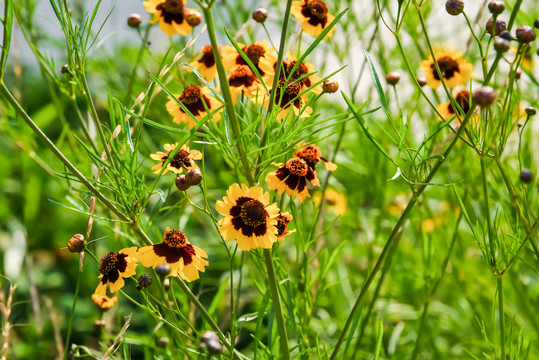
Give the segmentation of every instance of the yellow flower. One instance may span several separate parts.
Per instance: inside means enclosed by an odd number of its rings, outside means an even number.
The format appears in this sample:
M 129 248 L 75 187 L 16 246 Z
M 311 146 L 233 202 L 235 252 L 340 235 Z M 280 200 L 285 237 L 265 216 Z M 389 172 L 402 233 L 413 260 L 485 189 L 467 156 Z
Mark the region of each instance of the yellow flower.
M 321 152 L 319 147 L 315 144 L 311 144 L 307 145 L 306 143 L 302 142 L 297 145 L 301 148 L 295 151 L 295 156 L 300 158 L 304 160 L 311 169 L 315 170 L 315 166 L 321 161 L 323 161 L 327 171 L 334 171 L 337 169 L 337 165 L 326 159 L 321 156 Z
M 283 241 L 285 236 L 289 235 L 297 230 L 295 230 L 295 229 L 291 231 L 288 230 L 288 224 L 292 221 L 293 217 L 288 212 L 284 212 L 284 213 L 279 212 L 278 216 L 276 218 L 277 222 L 276 227 L 277 231 L 276 234 L 277 238 L 279 241 Z
M 231 93 L 234 104 L 236 104 L 238 98 L 242 93 L 249 97 L 254 96 L 259 88 L 259 81 L 255 74 L 252 71 L 249 66 L 245 65 L 238 65 L 232 69 L 228 78 Z
M 220 107 L 220 103 L 214 98 L 208 95 L 211 91 L 206 87 L 202 88 L 196 85 L 192 85 L 185 88 L 181 95 L 174 95 L 191 113 L 194 117 L 198 120 L 208 117 L 208 118 L 217 113 L 217 112 Z M 191 129 L 198 123 L 186 113 L 183 108 L 179 106 L 177 102 L 172 99 L 166 104 L 167 111 L 173 116 L 173 121 L 178 124 L 183 123 L 187 123 L 188 128 Z M 221 117 L 217 116 L 214 121 L 218 121 Z
M 459 85 L 463 85 L 471 79 L 471 72 L 474 66 L 462 57 L 463 53 L 446 50 L 434 51 L 436 60 L 440 69 L 441 74 L 448 88 L 453 88 Z M 425 73 L 426 82 L 431 88 L 436 89 L 441 85 L 441 80 L 436 69 L 432 56 L 429 60 L 425 60 L 421 62 L 420 67 Z
M 285 191 L 291 197 L 295 195 L 300 202 L 303 202 L 306 198 L 310 197 L 307 187 L 307 179 L 315 186 L 320 186 L 315 170 L 308 165 L 306 161 L 298 157 L 294 157 L 286 162 L 286 164 L 276 164 L 280 168 L 268 174 L 265 179 L 268 183 L 268 187 L 272 190 L 277 190 L 279 195 Z
M 315 37 L 319 36 L 322 32 L 335 18 L 335 17 L 328 12 L 328 8 L 324 1 L 318 0 L 304 0 L 300 1 L 293 1 L 291 8 L 291 14 L 295 16 L 296 20 L 302 22 L 302 29 L 307 33 Z M 335 30 L 334 26 L 324 38 L 325 41 L 332 36 Z
M 347 199 L 346 195 L 341 192 L 335 190 L 331 188 L 327 188 L 324 196 L 328 210 L 329 210 L 340 216 L 344 215 L 347 211 L 348 206 Z M 322 192 L 318 192 L 313 195 L 313 201 L 316 206 L 320 205 L 322 197 Z
M 193 10 L 194 9 L 185 9 L 184 6 L 187 0 L 149 0 L 143 2 L 143 6 L 149 13 L 153 14 L 153 19 L 149 22 L 153 24 L 159 22 L 160 29 L 169 36 L 179 33 L 183 36 L 187 36 L 192 31 L 192 27 L 186 22 L 186 12 Z
M 217 201 L 216 206 L 216 210 L 225 217 L 218 221 L 220 235 L 227 241 L 232 241 L 236 240 L 239 248 L 245 251 L 257 248 L 271 248 L 273 244 L 277 239 L 277 217 L 279 213 L 279 209 L 276 203 L 269 205 L 270 194 L 266 192 L 260 187 L 252 187 L 250 188 L 246 185 L 233 184 L 227 191 L 227 196 L 223 196 L 223 201 Z
M 210 264 L 205 260 L 208 256 L 206 252 L 199 248 L 190 244 L 185 234 L 181 231 L 177 230 L 173 230 L 167 227 L 163 237 L 163 242 L 159 244 L 143 247 L 138 250 L 137 256 L 140 262 L 146 267 L 151 267 L 155 268 L 159 265 L 169 264 L 171 270 L 167 276 L 178 276 L 187 281 L 192 281 L 199 278 L 199 271 L 205 272 L 205 267 Z
M 96 306 L 100 309 L 104 311 L 108 310 L 108 309 L 112 308 L 117 301 L 118 300 L 116 296 L 109 298 L 108 296 L 104 295 L 99 295 L 94 293 L 91 297 Z
M 455 94 L 455 99 L 457 103 L 463 111 L 465 116 L 467 114 L 470 108 L 470 92 L 464 89 Z M 436 107 L 439 112 L 443 115 L 444 119 L 439 119 L 442 121 L 449 120 L 457 114 L 458 109 L 454 108 L 450 102 L 440 104 Z M 460 123 L 459 117 L 457 119 L 458 123 Z M 460 114 L 460 110 L 458 113 Z
M 194 160 L 198 160 L 202 159 L 202 154 L 197 150 L 191 150 L 184 144 L 169 163 L 163 173 L 164 174 L 170 171 L 176 174 L 180 174 L 183 170 L 199 169 Z M 158 152 L 150 155 L 151 159 L 160 161 L 160 163 L 152 167 L 155 174 L 159 174 L 164 164 L 168 159 L 173 150 L 177 147 L 178 143 L 173 144 L 165 144 L 164 148 L 168 153 Z
M 275 63 L 277 59 L 273 48 L 268 47 L 266 40 L 258 41 L 248 46 L 241 43 L 236 43 L 253 64 L 262 77 L 266 73 L 260 68 L 259 63 L 261 58 L 264 58 L 273 63 Z M 239 53 L 234 46 L 224 46 L 222 52 L 223 64 L 226 70 L 230 71 L 235 67 L 239 65 L 248 65 L 247 63 Z
M 200 54 L 197 59 L 189 64 L 194 68 L 208 81 L 213 80 L 217 75 L 217 69 L 214 54 L 211 45 L 205 45 L 202 49 Z
M 115 252 L 111 252 L 102 258 L 100 262 L 99 270 L 101 274 L 99 277 L 101 280 L 94 293 L 100 296 L 106 295 L 106 288 L 109 284 L 109 290 L 113 293 L 122 288 L 125 283 L 123 279 L 125 277 L 135 276 L 137 263 L 136 252 L 136 247 L 131 247 L 129 248 L 123 249 L 116 253 Z

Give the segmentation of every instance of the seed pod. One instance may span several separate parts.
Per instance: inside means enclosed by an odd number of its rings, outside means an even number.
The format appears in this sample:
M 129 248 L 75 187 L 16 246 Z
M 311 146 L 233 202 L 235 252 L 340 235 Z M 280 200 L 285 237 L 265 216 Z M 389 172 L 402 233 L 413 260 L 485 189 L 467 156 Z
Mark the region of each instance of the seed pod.
M 499 53 L 503 53 L 509 50 L 510 48 L 510 41 L 507 40 L 502 38 L 496 38 L 496 40 L 494 42 L 494 49 Z
M 190 186 L 190 185 L 187 181 L 186 176 L 182 174 L 176 178 L 175 183 L 176 187 L 180 190 L 183 191 L 187 190 Z
M 536 109 L 532 107 L 527 107 L 525 110 L 525 111 L 527 115 L 527 116 L 531 117 L 535 115 L 536 115 Z
M 506 30 L 507 25 L 505 21 L 500 19 L 496 19 L 495 32 L 495 36 L 499 36 L 502 32 Z M 491 34 L 492 36 L 493 32 L 493 18 L 491 18 L 487 21 L 486 28 L 487 32 Z
M 523 25 L 523 26 L 518 27 L 516 31 L 516 37 L 519 42 L 524 43 L 529 43 L 536 39 L 536 35 L 535 30 L 531 27 L 527 25 Z
M 473 99 L 479 106 L 483 107 L 487 107 L 493 104 L 496 98 L 496 93 L 493 88 L 492 88 L 488 86 L 484 86 L 474 91 L 473 95 Z
M 185 174 L 185 178 L 188 185 L 191 186 L 199 185 L 203 177 L 201 171 L 198 169 L 191 169 Z
M 427 82 L 425 77 L 420 77 L 416 79 L 418 80 L 417 81 L 420 87 L 426 86 Z
M 127 23 L 129 27 L 134 28 L 138 28 L 140 25 L 142 21 L 141 17 L 138 13 L 134 13 L 130 15 L 129 15 L 127 19 Z
M 141 289 L 149 287 L 152 283 L 152 279 L 150 275 L 144 274 L 145 275 L 141 275 L 138 279 L 138 284 L 136 288 L 140 291 Z
M 339 88 L 339 83 L 334 80 L 332 80 L 328 79 L 323 82 L 323 86 L 322 87 L 325 92 L 331 94 L 337 92 Z
M 70 252 L 75 253 L 79 253 L 83 251 L 86 245 L 86 243 L 83 235 L 81 234 L 75 234 L 68 242 L 67 246 Z
M 202 17 L 201 13 L 195 10 L 186 10 L 184 13 L 185 18 L 187 23 L 192 27 L 194 27 L 198 25 L 202 22 Z
M 446 5 L 445 3 L 446 11 L 451 15 L 456 16 L 462 13 L 464 8 L 464 2 L 461 0 L 447 0 Z
M 499 36 L 499 37 L 508 41 L 514 40 L 513 39 L 513 38 L 510 33 L 510 32 L 506 30 L 507 31 L 503 31 Z
M 391 72 L 387 74 L 385 78 L 387 83 L 394 86 L 395 85 L 399 82 L 400 78 L 400 74 L 397 72 Z
M 171 268 L 170 267 L 168 264 L 159 264 L 155 269 L 156 273 L 160 276 L 163 277 L 167 276 L 170 272 Z
M 493 15 L 497 15 L 502 13 L 505 9 L 505 5 L 503 1 L 490 1 L 490 2 L 488 5 L 489 10 Z
M 252 12 L 252 18 L 258 23 L 264 23 L 266 20 L 268 15 L 268 11 L 266 9 L 262 8 L 259 8 Z
M 531 171 L 531 170 L 524 168 L 520 173 L 519 177 L 522 182 L 526 184 L 528 184 L 532 182 L 533 180 L 533 174 Z

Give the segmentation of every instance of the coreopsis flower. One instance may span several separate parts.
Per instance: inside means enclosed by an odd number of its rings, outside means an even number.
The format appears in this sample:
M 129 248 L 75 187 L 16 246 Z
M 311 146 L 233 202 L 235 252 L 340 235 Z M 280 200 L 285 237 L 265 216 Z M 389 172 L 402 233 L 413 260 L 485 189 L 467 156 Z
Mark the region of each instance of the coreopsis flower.
M 159 26 L 162 31 L 168 35 L 171 36 L 177 33 L 181 34 L 183 36 L 187 36 L 192 31 L 192 27 L 186 22 L 186 10 L 189 11 L 193 9 L 184 9 L 186 0 L 149 0 L 143 2 L 143 6 L 149 13 L 153 14 L 153 19 L 149 22 L 153 24 L 159 22 Z
M 227 241 L 237 241 L 238 247 L 242 250 L 247 251 L 257 248 L 264 248 L 269 249 L 277 239 L 277 217 L 280 211 L 276 203 L 269 204 L 270 193 L 266 192 L 260 187 L 249 187 L 246 185 L 232 184 L 227 192 L 227 196 L 223 196 L 223 201 L 217 201 L 216 206 L 216 210 L 225 217 L 218 221 L 220 235 Z
M 320 0 L 304 0 L 300 1 L 293 1 L 291 8 L 291 14 L 295 16 L 296 20 L 302 22 L 302 29 L 307 33 L 315 37 L 319 36 L 322 32 L 335 18 L 334 16 L 329 13 L 328 8 L 325 2 Z M 334 26 L 324 38 L 325 41 L 332 36 L 335 30 Z
M 348 206 L 347 199 L 346 195 L 338 191 L 331 188 L 327 188 L 325 192 L 324 197 L 326 204 L 327 209 L 340 216 L 344 215 L 347 211 Z M 313 202 L 316 206 L 320 205 L 322 198 L 322 192 L 318 192 L 313 195 Z
M 444 50 L 434 51 L 436 61 L 440 69 L 441 74 L 448 88 L 453 88 L 459 85 L 463 85 L 471 79 L 471 73 L 473 65 L 463 58 L 463 52 Z M 425 60 L 421 62 L 420 67 L 425 73 L 427 85 L 434 89 L 438 88 L 441 84 L 441 80 L 435 66 L 432 56 L 429 60 Z
M 276 227 L 277 231 L 276 233 L 278 241 L 283 241 L 285 236 L 289 235 L 294 232 L 295 232 L 295 229 L 291 231 L 288 230 L 288 226 L 291 221 L 292 221 L 293 217 L 287 212 L 281 213 L 283 212 L 279 212 L 278 216 L 276 217 L 277 221 Z
M 262 77 L 266 74 L 260 67 L 259 63 L 261 58 L 264 58 L 271 63 L 275 63 L 277 61 L 277 57 L 274 53 L 274 49 L 269 47 L 268 46 L 266 40 L 261 41 L 257 41 L 251 45 L 247 45 L 240 43 L 237 44 L 253 64 Z M 234 46 L 224 46 L 222 52 L 223 64 L 226 70 L 230 71 L 235 67 L 239 65 L 249 65 L 239 53 Z
M 135 276 L 137 263 L 136 252 L 137 252 L 136 247 L 131 247 L 129 248 L 123 249 L 118 252 L 111 252 L 102 258 L 100 262 L 99 270 L 101 274 L 99 277 L 101 279 L 94 293 L 101 296 L 106 295 L 106 287 L 109 286 L 109 290 L 113 293 L 122 288 L 125 283 L 123 279 L 125 277 Z
M 199 120 L 212 117 L 212 115 L 216 114 L 221 104 L 213 97 L 208 95 L 211 91 L 206 87 L 200 87 L 196 85 L 186 86 L 181 95 L 174 95 L 191 113 L 197 120 Z M 173 121 L 178 124 L 183 123 L 187 123 L 188 128 L 192 129 L 197 123 L 191 116 L 187 114 L 181 106 L 179 106 L 177 102 L 172 99 L 166 104 L 167 111 L 173 116 Z M 215 121 L 219 121 L 219 116 L 215 117 Z
M 272 172 L 268 173 L 265 179 L 268 184 L 268 187 L 272 190 L 277 190 L 279 195 L 285 191 L 291 197 L 295 195 L 300 202 L 302 202 L 308 197 L 310 197 L 307 186 L 307 180 L 311 182 L 314 186 L 320 186 L 320 183 L 317 177 L 316 171 L 309 166 L 306 161 L 298 157 L 294 157 L 286 162 L 286 164 L 275 164 L 280 167 Z
M 217 69 L 214 55 L 213 50 L 211 45 L 206 45 L 202 48 L 201 52 L 195 61 L 189 64 L 194 68 L 208 81 L 213 80 L 217 75 Z
M 437 109 L 444 118 L 439 120 L 443 121 L 448 120 L 455 116 L 458 112 L 459 116 L 460 112 L 456 107 L 451 104 L 451 102 L 447 102 L 437 105 Z M 462 110 L 464 114 L 467 114 L 470 108 L 470 94 L 468 90 L 464 89 L 460 91 L 455 95 L 455 100 Z M 460 116 L 459 117 L 456 118 L 458 123 L 460 124 Z
M 255 74 L 252 71 L 249 66 L 245 65 L 239 65 L 233 68 L 232 68 L 228 79 L 230 90 L 234 104 L 236 104 L 238 98 L 243 92 L 247 97 L 251 97 L 255 95 L 259 87 L 259 81 Z
M 163 172 L 163 175 L 169 171 L 179 175 L 183 170 L 199 169 L 194 160 L 202 160 L 202 153 L 197 150 L 191 150 L 184 144 L 174 156 L 172 160 L 168 163 L 166 168 Z M 160 174 L 162 168 L 175 148 L 177 147 L 178 143 L 173 144 L 165 144 L 164 148 L 167 153 L 159 151 L 150 155 L 151 159 L 160 161 L 160 163 L 152 167 L 155 174 Z
M 150 267 L 155 268 L 160 265 L 170 265 L 170 271 L 167 276 L 178 276 L 187 281 L 192 281 L 199 278 L 199 272 L 205 272 L 205 266 L 209 265 L 208 261 L 204 259 L 208 257 L 207 253 L 198 247 L 190 244 L 185 234 L 179 230 L 173 230 L 167 227 L 163 237 L 163 242 L 159 244 L 143 247 L 138 250 L 137 257 L 140 262 L 146 267 Z
M 94 293 L 91 297 L 96 306 L 103 311 L 105 311 L 113 307 L 116 302 L 117 302 L 118 298 L 115 296 L 111 298 L 105 295 L 99 295 Z
M 321 151 L 319 147 L 315 144 L 311 144 L 307 145 L 308 144 L 302 142 L 297 145 L 301 148 L 295 151 L 295 156 L 300 158 L 304 160 L 311 169 L 315 170 L 315 166 L 323 160 L 325 167 L 327 171 L 334 171 L 337 169 L 337 165 L 326 159 L 321 156 Z

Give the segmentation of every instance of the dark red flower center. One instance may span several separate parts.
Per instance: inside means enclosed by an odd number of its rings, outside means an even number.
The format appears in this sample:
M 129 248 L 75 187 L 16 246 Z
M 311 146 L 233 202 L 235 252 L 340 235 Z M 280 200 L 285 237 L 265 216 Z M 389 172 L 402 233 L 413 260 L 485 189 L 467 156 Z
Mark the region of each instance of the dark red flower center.
M 229 82 L 230 86 L 237 87 L 243 86 L 248 87 L 252 86 L 252 85 L 257 79 L 251 70 L 248 65 L 239 65 L 232 69 L 231 73 L 229 77 Z
M 179 101 L 186 105 L 189 105 L 194 104 L 199 101 L 203 94 L 199 86 L 192 85 L 185 88 L 183 92 L 178 99 L 179 99 Z
M 171 25 L 173 21 L 174 22 L 181 25 L 184 21 L 183 0 L 168 0 L 156 6 L 156 10 L 161 11 L 161 16 L 164 22 Z
M 183 1 L 181 0 L 166 0 L 165 2 L 160 5 L 166 12 L 173 14 L 178 14 L 183 13 L 183 7 L 184 9 Z
M 307 164 L 303 159 L 298 158 L 294 158 L 289 160 L 288 160 L 286 164 L 286 168 L 290 171 L 290 173 L 298 176 L 305 177 L 307 174 L 309 168 Z
M 286 233 L 288 229 L 288 225 L 290 221 L 291 220 L 287 217 L 281 214 L 280 214 L 276 217 L 277 223 L 275 226 L 277 230 L 277 231 L 276 235 L 280 236 Z
M 197 61 L 200 63 L 204 63 L 204 65 L 208 68 L 209 68 L 215 65 L 215 60 L 213 52 L 211 45 L 205 45 L 202 49 L 202 57 Z
M 240 217 L 246 225 L 250 226 L 255 228 L 265 223 L 268 216 L 268 214 L 263 204 L 257 200 L 253 199 L 244 203 L 241 207 Z
M 186 246 L 187 246 L 188 242 L 187 238 L 184 232 L 183 232 L 179 230 L 168 230 L 170 231 L 166 231 L 163 237 L 163 242 L 170 247 L 175 248 L 182 248 Z
M 461 90 L 455 97 L 456 101 L 463 111 L 464 114 L 467 114 L 469 110 L 469 102 L 470 96 L 469 91 L 465 90 Z M 448 107 L 448 110 L 450 114 L 455 114 L 456 111 L 450 103 Z
M 192 161 L 189 156 L 190 156 L 190 154 L 187 150 L 180 149 L 176 154 L 169 164 L 173 167 L 179 169 L 183 167 L 184 168 L 188 168 L 192 166 Z M 162 157 L 162 161 L 164 162 L 166 161 L 173 150 L 171 150 L 168 155 Z
M 436 60 L 440 69 L 441 74 L 444 79 L 448 79 L 452 78 L 455 74 L 459 72 L 459 66 L 458 62 L 454 59 L 448 56 L 444 56 Z M 433 72 L 433 75 L 436 80 L 440 80 L 439 76 L 434 63 L 430 66 Z
M 326 4 L 322 1 L 318 0 L 305 0 L 304 4 L 301 12 L 304 17 L 309 18 L 308 22 L 313 26 L 322 25 L 322 29 L 326 26 L 327 22 L 328 9 Z
M 111 252 L 105 256 L 101 259 L 99 269 L 100 273 L 105 276 L 109 275 L 111 278 L 112 276 L 111 272 L 119 271 L 124 272 L 127 266 L 127 262 L 125 259 L 128 255 L 112 252 Z
M 315 145 L 311 144 L 301 149 L 296 152 L 296 155 L 304 160 L 308 163 L 312 163 L 315 164 L 321 161 L 321 153 L 319 147 Z
M 262 46 L 254 44 L 247 46 L 244 50 L 244 51 L 247 56 L 256 67 L 259 63 L 260 58 L 265 55 L 265 50 Z

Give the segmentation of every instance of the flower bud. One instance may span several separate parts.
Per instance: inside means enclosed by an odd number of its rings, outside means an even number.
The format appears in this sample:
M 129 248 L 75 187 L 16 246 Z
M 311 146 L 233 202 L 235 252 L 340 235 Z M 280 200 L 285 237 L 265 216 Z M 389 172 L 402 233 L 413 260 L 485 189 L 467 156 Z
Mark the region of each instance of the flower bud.
M 61 67 L 60 72 L 63 74 L 68 74 L 69 72 L 69 65 L 67 64 L 65 64 Z
M 520 173 L 519 177 L 522 182 L 526 184 L 528 184 L 532 182 L 533 180 L 533 174 L 531 171 L 531 170 L 524 168 Z
M 163 277 L 167 276 L 170 272 L 171 268 L 170 267 L 168 264 L 159 264 L 155 269 L 156 273 L 160 276 Z
M 420 87 L 422 87 L 426 85 L 427 83 L 427 81 L 425 77 L 419 77 L 418 79 L 417 77 L 417 81 Z
M 203 177 L 201 172 L 199 169 L 195 168 L 190 170 L 185 174 L 185 178 L 188 185 L 191 186 L 199 185 Z
M 473 95 L 473 99 L 479 106 L 483 107 L 487 107 L 493 104 L 496 98 L 496 93 L 493 88 L 492 88 L 488 86 L 484 86 L 474 91 Z
M 500 35 L 503 31 L 505 31 L 507 26 L 505 21 L 497 18 L 495 28 L 495 33 L 494 35 L 496 36 Z M 486 28 L 487 32 L 493 35 L 493 18 L 491 18 L 487 21 Z
M 198 25 L 202 22 L 202 17 L 201 13 L 195 10 L 186 10 L 184 13 L 185 18 L 187 23 L 192 27 L 194 27 Z
M 395 85 L 399 82 L 400 78 L 400 74 L 397 72 L 391 72 L 387 74 L 385 78 L 387 83 L 394 86 Z
M 323 85 L 322 87 L 325 92 L 331 94 L 337 92 L 339 88 L 339 83 L 334 80 L 328 80 L 330 79 L 323 81 Z
M 508 41 L 514 40 L 513 39 L 513 38 L 510 33 L 510 32 L 506 30 L 507 31 L 503 31 L 499 36 L 499 37 Z
M 522 73 L 521 69 L 518 69 L 518 67 L 515 71 L 515 79 L 518 80 L 521 78 Z
M 516 33 L 516 37 L 519 42 L 524 43 L 529 43 L 536 39 L 536 35 L 535 30 L 531 27 L 527 25 L 525 25 L 517 28 Z
M 206 349 L 211 354 L 219 354 L 222 352 L 223 348 L 218 337 L 217 336 L 213 331 L 206 331 L 202 336 L 199 345 L 200 350 Z
M 170 280 L 169 278 L 165 278 L 163 281 L 163 287 L 165 291 L 168 291 L 170 287 Z
M 138 285 L 136 286 L 137 290 L 139 290 L 140 292 L 141 289 L 149 287 L 152 283 L 152 279 L 150 275 L 144 274 L 145 275 L 141 275 L 138 279 Z
M 166 347 L 170 340 L 168 337 L 160 337 L 156 339 L 155 343 L 157 347 L 161 347 L 162 348 Z
M 268 15 L 268 11 L 266 9 L 262 8 L 259 8 L 252 12 L 252 18 L 258 23 L 264 23 L 266 20 Z
M 534 27 L 537 28 L 539 28 L 539 19 L 535 19 L 534 23 Z
M 490 2 L 488 5 L 489 10 L 493 15 L 497 15 L 502 13 L 505 9 L 505 5 L 503 1 L 490 1 Z
M 190 184 L 188 183 L 185 175 L 181 175 L 176 178 L 175 183 L 176 187 L 180 190 L 183 191 L 187 190 L 190 186 Z
M 532 117 L 532 116 L 536 115 L 536 109 L 532 107 L 527 107 L 525 110 L 526 113 L 528 117 Z
M 68 242 L 67 246 L 70 252 L 75 253 L 79 253 L 83 251 L 86 245 L 86 243 L 82 234 L 75 234 Z
M 464 2 L 461 0 L 447 0 L 445 7 L 446 7 L 446 11 L 451 15 L 456 16 L 462 13 L 464 8 Z
M 499 53 L 503 53 L 509 50 L 510 48 L 510 41 L 507 40 L 502 38 L 496 38 L 496 40 L 494 42 L 494 49 Z
M 138 28 L 140 25 L 142 21 L 141 17 L 138 13 L 134 13 L 130 15 L 129 15 L 127 19 L 127 23 L 129 27 L 134 28 Z

